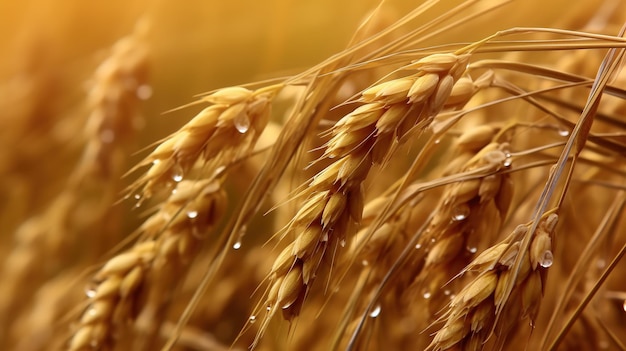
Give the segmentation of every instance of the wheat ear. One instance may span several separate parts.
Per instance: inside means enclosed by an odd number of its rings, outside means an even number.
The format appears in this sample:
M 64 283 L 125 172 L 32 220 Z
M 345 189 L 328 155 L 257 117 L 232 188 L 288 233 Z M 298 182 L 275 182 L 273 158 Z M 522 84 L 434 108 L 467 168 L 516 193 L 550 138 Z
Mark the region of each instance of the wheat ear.
M 115 330 L 133 320 L 137 312 L 143 307 L 142 298 L 143 290 L 153 288 L 143 286 L 150 273 L 155 277 L 151 280 L 154 285 L 159 280 L 171 282 L 179 272 L 175 267 L 186 262 L 195 248 L 198 235 L 204 235 L 218 222 L 225 207 L 225 194 L 218 181 L 213 180 L 202 181 L 181 181 L 167 201 L 139 229 L 144 239 L 126 251 L 111 258 L 94 276 L 94 287 L 88 291 L 89 305 L 81 317 L 78 328 L 74 332 L 68 347 L 72 351 L 109 348 L 114 342 L 113 334 Z M 160 269 L 170 275 L 160 275 Z
M 241 87 L 231 87 L 218 90 L 202 98 L 200 102 L 212 103 L 200 112 L 179 130 L 165 139 L 142 161 L 135 168 L 149 166 L 148 170 L 136 181 L 131 190 L 141 189 L 136 198 L 150 198 L 158 186 L 165 185 L 169 188 L 186 177 L 198 161 L 202 163 L 202 172 L 210 176 L 215 175 L 232 160 L 237 160 L 251 151 L 267 124 L 271 113 L 271 102 L 276 93 L 281 89 L 282 85 L 265 87 L 254 91 Z
M 452 299 L 441 320 L 446 323 L 437 331 L 427 350 L 445 350 L 457 347 L 469 350 L 481 350 L 492 332 L 497 335 L 498 347 L 502 347 L 508 335 L 519 323 L 521 319 L 528 317 L 532 322 L 536 319 L 542 297 L 547 271 L 554 261 L 552 242 L 558 219 L 556 212 L 547 213 L 541 218 L 527 252 L 519 252 L 521 240 L 531 227 L 532 223 L 518 226 L 513 233 L 502 242 L 482 252 L 464 271 L 473 272 L 478 275 L 472 280 Z M 509 300 L 504 299 L 505 289 L 515 275 L 512 271 L 517 255 L 523 256 Z M 496 310 L 501 311 L 496 323 Z

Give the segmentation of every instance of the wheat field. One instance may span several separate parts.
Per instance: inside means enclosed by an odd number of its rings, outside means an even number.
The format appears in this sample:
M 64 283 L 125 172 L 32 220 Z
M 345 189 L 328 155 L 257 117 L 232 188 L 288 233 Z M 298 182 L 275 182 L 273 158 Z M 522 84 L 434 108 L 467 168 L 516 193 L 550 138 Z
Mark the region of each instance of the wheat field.
M 102 2 L 33 0 L 0 3 L 0 50 L 5 53 L 0 65 L 0 343 L 1 350 L 139 350 L 260 350 L 626 350 L 626 221 L 626 69 L 626 1 L 391 0 L 294 2 L 285 0 L 191 1 L 183 3 L 139 0 Z

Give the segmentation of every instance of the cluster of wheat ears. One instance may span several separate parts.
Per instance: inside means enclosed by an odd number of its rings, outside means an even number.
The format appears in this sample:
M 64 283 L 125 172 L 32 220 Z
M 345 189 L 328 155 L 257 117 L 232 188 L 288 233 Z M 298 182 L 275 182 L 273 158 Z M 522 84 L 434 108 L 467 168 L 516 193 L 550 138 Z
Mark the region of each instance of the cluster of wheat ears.
M 44 79 L 22 80 L 6 91 L 14 99 L 27 98 L 34 102 L 21 110 L 3 105 L 2 140 L 3 207 L 5 228 L 15 228 L 2 236 L 0 288 L 0 348 L 20 350 L 389 350 L 626 350 L 626 263 L 620 261 L 626 249 L 626 73 L 624 69 L 626 5 L 617 1 L 597 2 L 581 17 L 562 22 L 566 28 L 511 27 L 468 42 L 433 42 L 437 36 L 461 25 L 471 31 L 471 21 L 505 9 L 508 4 L 470 0 L 430 14 L 437 1 L 427 0 L 394 21 L 385 15 L 385 2 L 371 12 L 342 51 L 315 66 L 297 74 L 209 91 L 182 108 L 183 113 L 199 107 L 180 129 L 146 147 L 137 143 L 141 122 L 138 111 L 150 93 L 149 79 L 150 43 L 146 21 L 113 46 L 91 77 L 84 125 L 75 128 L 43 126 L 30 117 L 53 105 Z M 30 196 L 28 179 L 21 171 L 27 158 L 45 160 L 35 173 L 46 173 L 58 163 L 70 164 L 63 185 L 49 191 L 48 202 L 36 209 L 21 208 L 19 199 Z M 75 153 L 66 160 L 54 159 L 62 132 L 73 137 Z M 30 138 L 26 149 L 11 148 L 22 138 Z M 135 228 L 125 222 L 130 216 L 141 221 Z M 133 155 L 145 147 L 139 162 Z

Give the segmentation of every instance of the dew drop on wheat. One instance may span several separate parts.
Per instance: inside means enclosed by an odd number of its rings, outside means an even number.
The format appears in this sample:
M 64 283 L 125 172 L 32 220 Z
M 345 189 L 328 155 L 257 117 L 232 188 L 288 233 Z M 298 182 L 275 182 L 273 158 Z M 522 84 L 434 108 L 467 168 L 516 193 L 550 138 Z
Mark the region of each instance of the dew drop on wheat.
M 177 164 L 173 166 L 172 173 L 172 180 L 177 183 L 181 182 L 183 179 L 183 170 L 181 166 Z
M 89 346 L 93 349 L 99 349 L 101 345 L 97 339 L 92 339 L 89 344 Z
M 251 324 L 256 322 L 256 318 L 258 318 L 254 315 L 251 315 L 249 318 L 249 323 L 251 323 Z
M 422 245 L 418 243 L 418 244 L 415 245 L 415 249 L 419 249 L 417 250 L 421 249 Z
M 423 298 L 426 299 L 430 299 L 432 295 L 431 292 L 427 291 L 423 293 Z
M 137 88 L 136 93 L 137 97 L 141 100 L 147 100 L 152 96 L 153 92 L 153 90 L 151 86 L 147 84 L 142 84 L 144 85 L 141 85 Z
M 542 267 L 547 268 L 551 267 L 553 263 L 553 255 L 551 251 L 550 250 L 546 250 L 540 259 L 539 263 Z
M 340 245 L 342 248 L 346 246 L 346 241 L 345 239 L 341 239 L 340 241 Z
M 214 172 L 214 176 L 218 176 L 222 174 L 220 173 L 223 173 L 226 168 L 226 166 L 219 166 L 221 167 L 217 167 Z
M 249 130 L 250 126 L 250 120 L 247 114 L 246 113 L 242 113 L 235 117 L 234 119 L 234 123 L 235 127 L 239 133 L 243 134 L 247 132 Z
M 473 247 L 468 247 L 466 248 L 469 253 L 474 254 L 477 252 L 477 248 L 472 246 Z
M 566 129 L 562 129 L 558 131 L 558 133 L 560 136 L 567 137 L 570 135 L 570 131 Z
M 141 199 L 141 195 L 139 194 L 135 194 L 134 197 L 134 199 L 139 200 Z
M 188 211 L 187 213 L 187 217 L 190 219 L 194 219 L 198 217 L 198 211 L 191 210 L 193 211 Z
M 93 298 L 95 297 L 97 292 L 95 288 L 87 288 L 85 291 L 85 295 L 89 298 Z
M 504 161 L 503 164 L 503 166 L 509 168 L 507 167 L 511 167 L 512 163 L 512 160 L 510 154 L 507 154 L 507 156 Z
M 469 216 L 470 212 L 469 206 L 465 205 L 460 205 L 456 207 L 455 207 L 452 214 L 452 219 L 455 221 L 461 221 L 465 220 Z
M 625 312 L 626 312 L 626 300 L 624 300 L 622 307 Z
M 238 250 L 240 249 L 242 245 L 241 241 L 238 241 L 233 244 L 233 248 L 234 250 Z
M 381 312 L 382 309 L 380 305 L 378 305 L 370 312 L 369 316 L 372 318 L 375 318 L 379 316 Z

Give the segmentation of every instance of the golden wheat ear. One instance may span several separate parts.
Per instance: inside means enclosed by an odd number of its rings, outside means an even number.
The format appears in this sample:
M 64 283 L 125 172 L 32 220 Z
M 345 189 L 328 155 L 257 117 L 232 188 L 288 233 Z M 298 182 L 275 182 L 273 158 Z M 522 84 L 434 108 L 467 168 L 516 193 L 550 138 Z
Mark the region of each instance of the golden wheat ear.
M 143 167 L 149 167 L 129 189 L 130 193 L 136 192 L 140 200 L 150 198 L 155 190 L 162 186 L 170 188 L 187 176 L 195 165 L 200 161 L 204 173 L 213 176 L 219 175 L 222 166 L 229 164 L 229 160 L 237 160 L 251 151 L 268 123 L 271 112 L 272 99 L 283 85 L 276 85 L 254 91 L 241 87 L 232 87 L 220 89 L 200 99 L 211 104 L 200 112 L 179 130 L 163 140 L 159 144 L 148 156 L 130 171 L 131 172 Z

